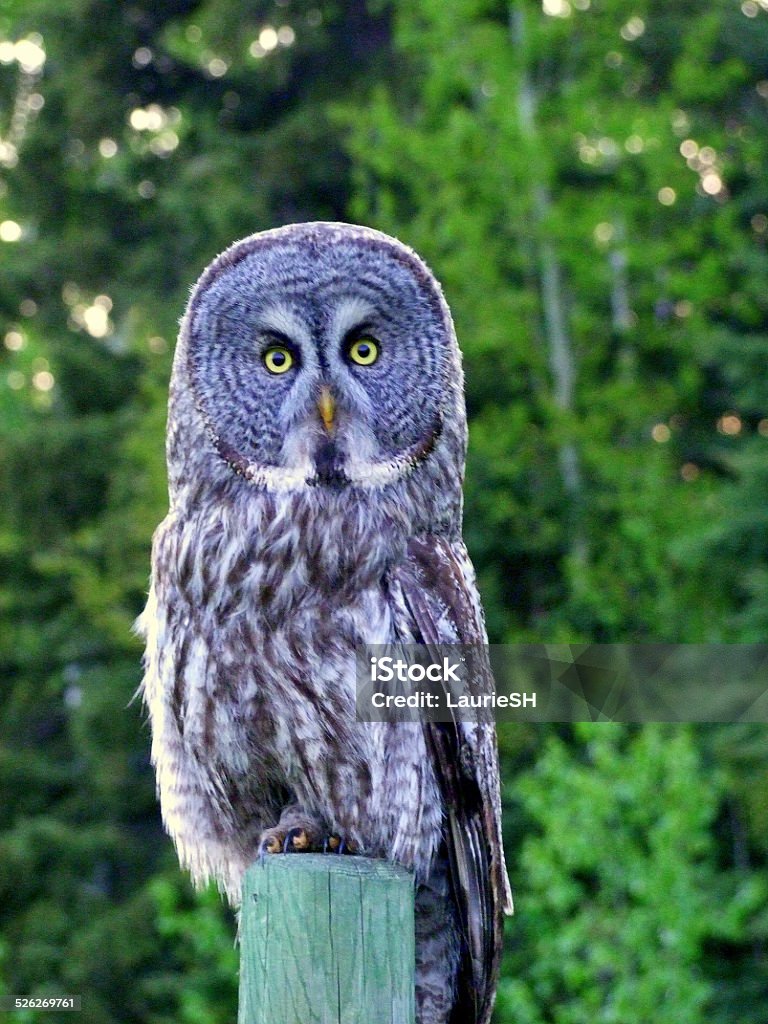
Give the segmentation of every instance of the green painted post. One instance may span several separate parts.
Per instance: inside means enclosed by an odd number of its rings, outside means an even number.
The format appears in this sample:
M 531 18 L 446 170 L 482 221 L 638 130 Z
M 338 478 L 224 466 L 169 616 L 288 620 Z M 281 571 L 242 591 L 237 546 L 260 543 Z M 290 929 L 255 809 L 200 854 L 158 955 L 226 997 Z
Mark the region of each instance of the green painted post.
M 245 875 L 240 927 L 241 948 L 239 1024 L 414 1024 L 414 933 L 413 876 L 404 869 L 379 860 L 350 856 L 307 854 L 268 855 L 263 863 L 252 866 Z

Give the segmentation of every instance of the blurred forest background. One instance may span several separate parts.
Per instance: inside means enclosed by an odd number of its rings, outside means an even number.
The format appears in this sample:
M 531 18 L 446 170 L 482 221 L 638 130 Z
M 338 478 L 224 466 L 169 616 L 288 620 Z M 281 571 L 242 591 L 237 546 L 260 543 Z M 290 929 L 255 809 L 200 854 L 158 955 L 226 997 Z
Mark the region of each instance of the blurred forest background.
M 83 1024 L 224 1024 L 236 1018 L 234 923 L 214 892 L 194 896 L 160 827 L 148 757 L 149 735 L 137 702 L 140 648 L 130 629 L 146 595 L 150 534 L 166 510 L 163 442 L 166 392 L 176 327 L 191 285 L 212 257 L 239 236 L 286 222 L 319 219 L 362 221 L 396 235 L 422 253 L 444 284 L 465 352 L 471 432 L 465 526 L 495 641 L 762 641 L 768 617 L 768 0 L 237 0 L 1 0 L 0 5 L 0 666 L 0 991 L 83 994 Z M 768 738 L 765 727 L 582 726 L 502 727 L 508 855 L 516 898 L 497 1010 L 499 1024 L 764 1024 L 768 1019 Z M 14 1015 L 17 1024 L 63 1015 Z

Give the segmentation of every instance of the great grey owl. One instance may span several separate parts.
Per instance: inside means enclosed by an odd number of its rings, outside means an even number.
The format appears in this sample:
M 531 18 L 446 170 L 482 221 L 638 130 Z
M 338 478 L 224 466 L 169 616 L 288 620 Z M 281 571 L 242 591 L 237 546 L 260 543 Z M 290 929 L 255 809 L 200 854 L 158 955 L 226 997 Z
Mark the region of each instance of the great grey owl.
M 339 845 L 411 867 L 416 878 L 416 1001 L 419 1024 L 486 1024 L 491 1014 L 499 965 L 502 915 L 512 907 L 502 849 L 496 740 L 492 724 L 365 723 L 355 720 L 355 650 L 360 643 L 484 643 L 485 631 L 474 576 L 460 535 L 466 434 L 461 359 L 449 311 L 437 281 L 415 252 L 380 232 L 344 224 L 310 222 L 256 234 L 233 245 L 204 272 L 192 293 L 177 346 L 171 383 L 167 441 L 170 511 L 153 538 L 151 591 L 138 627 L 146 639 L 144 694 L 151 718 L 153 759 L 164 820 L 184 864 L 199 885 L 213 878 L 236 906 L 244 871 L 261 853 Z

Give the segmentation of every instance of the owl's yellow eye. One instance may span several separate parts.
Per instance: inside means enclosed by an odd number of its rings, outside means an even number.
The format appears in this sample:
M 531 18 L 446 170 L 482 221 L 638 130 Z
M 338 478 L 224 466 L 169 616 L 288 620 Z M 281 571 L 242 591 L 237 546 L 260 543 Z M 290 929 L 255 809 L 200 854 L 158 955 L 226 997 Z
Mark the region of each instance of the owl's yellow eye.
M 286 348 L 282 346 L 272 346 L 264 352 L 263 359 L 264 364 L 269 372 L 277 375 L 282 374 L 289 370 L 294 364 L 294 358 L 291 352 Z
M 376 362 L 379 356 L 379 347 L 377 342 L 371 337 L 364 336 L 355 340 L 350 346 L 348 350 L 349 358 L 356 364 L 362 366 L 369 366 Z

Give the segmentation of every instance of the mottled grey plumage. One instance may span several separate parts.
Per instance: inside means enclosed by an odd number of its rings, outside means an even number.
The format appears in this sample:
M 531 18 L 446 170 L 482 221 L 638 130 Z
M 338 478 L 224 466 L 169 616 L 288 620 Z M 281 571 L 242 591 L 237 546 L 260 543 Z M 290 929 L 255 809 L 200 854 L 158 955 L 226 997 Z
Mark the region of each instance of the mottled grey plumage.
M 306 820 L 357 845 L 363 854 L 387 857 L 415 869 L 417 881 L 417 1002 L 420 1024 L 488 1022 L 496 983 L 503 911 L 510 902 L 501 844 L 497 757 L 493 725 L 368 724 L 355 721 L 355 647 L 363 642 L 482 642 L 486 638 L 472 570 L 461 539 L 462 484 L 466 435 L 460 356 L 447 306 L 432 274 L 412 251 L 381 233 L 350 225 L 314 223 L 268 231 L 234 244 L 204 272 L 194 291 L 180 332 L 171 384 L 167 444 L 171 508 L 154 537 L 151 593 L 139 625 L 147 643 L 144 694 L 152 722 L 152 750 L 164 821 L 197 884 L 213 878 L 236 905 L 243 871 L 255 859 L 264 830 Z M 345 358 L 345 340 L 362 331 L 380 341 L 380 359 L 367 367 Z M 277 340 L 295 352 L 295 365 L 286 373 L 269 374 L 262 353 Z M 323 385 L 331 390 L 337 408 L 331 437 L 316 405 Z

